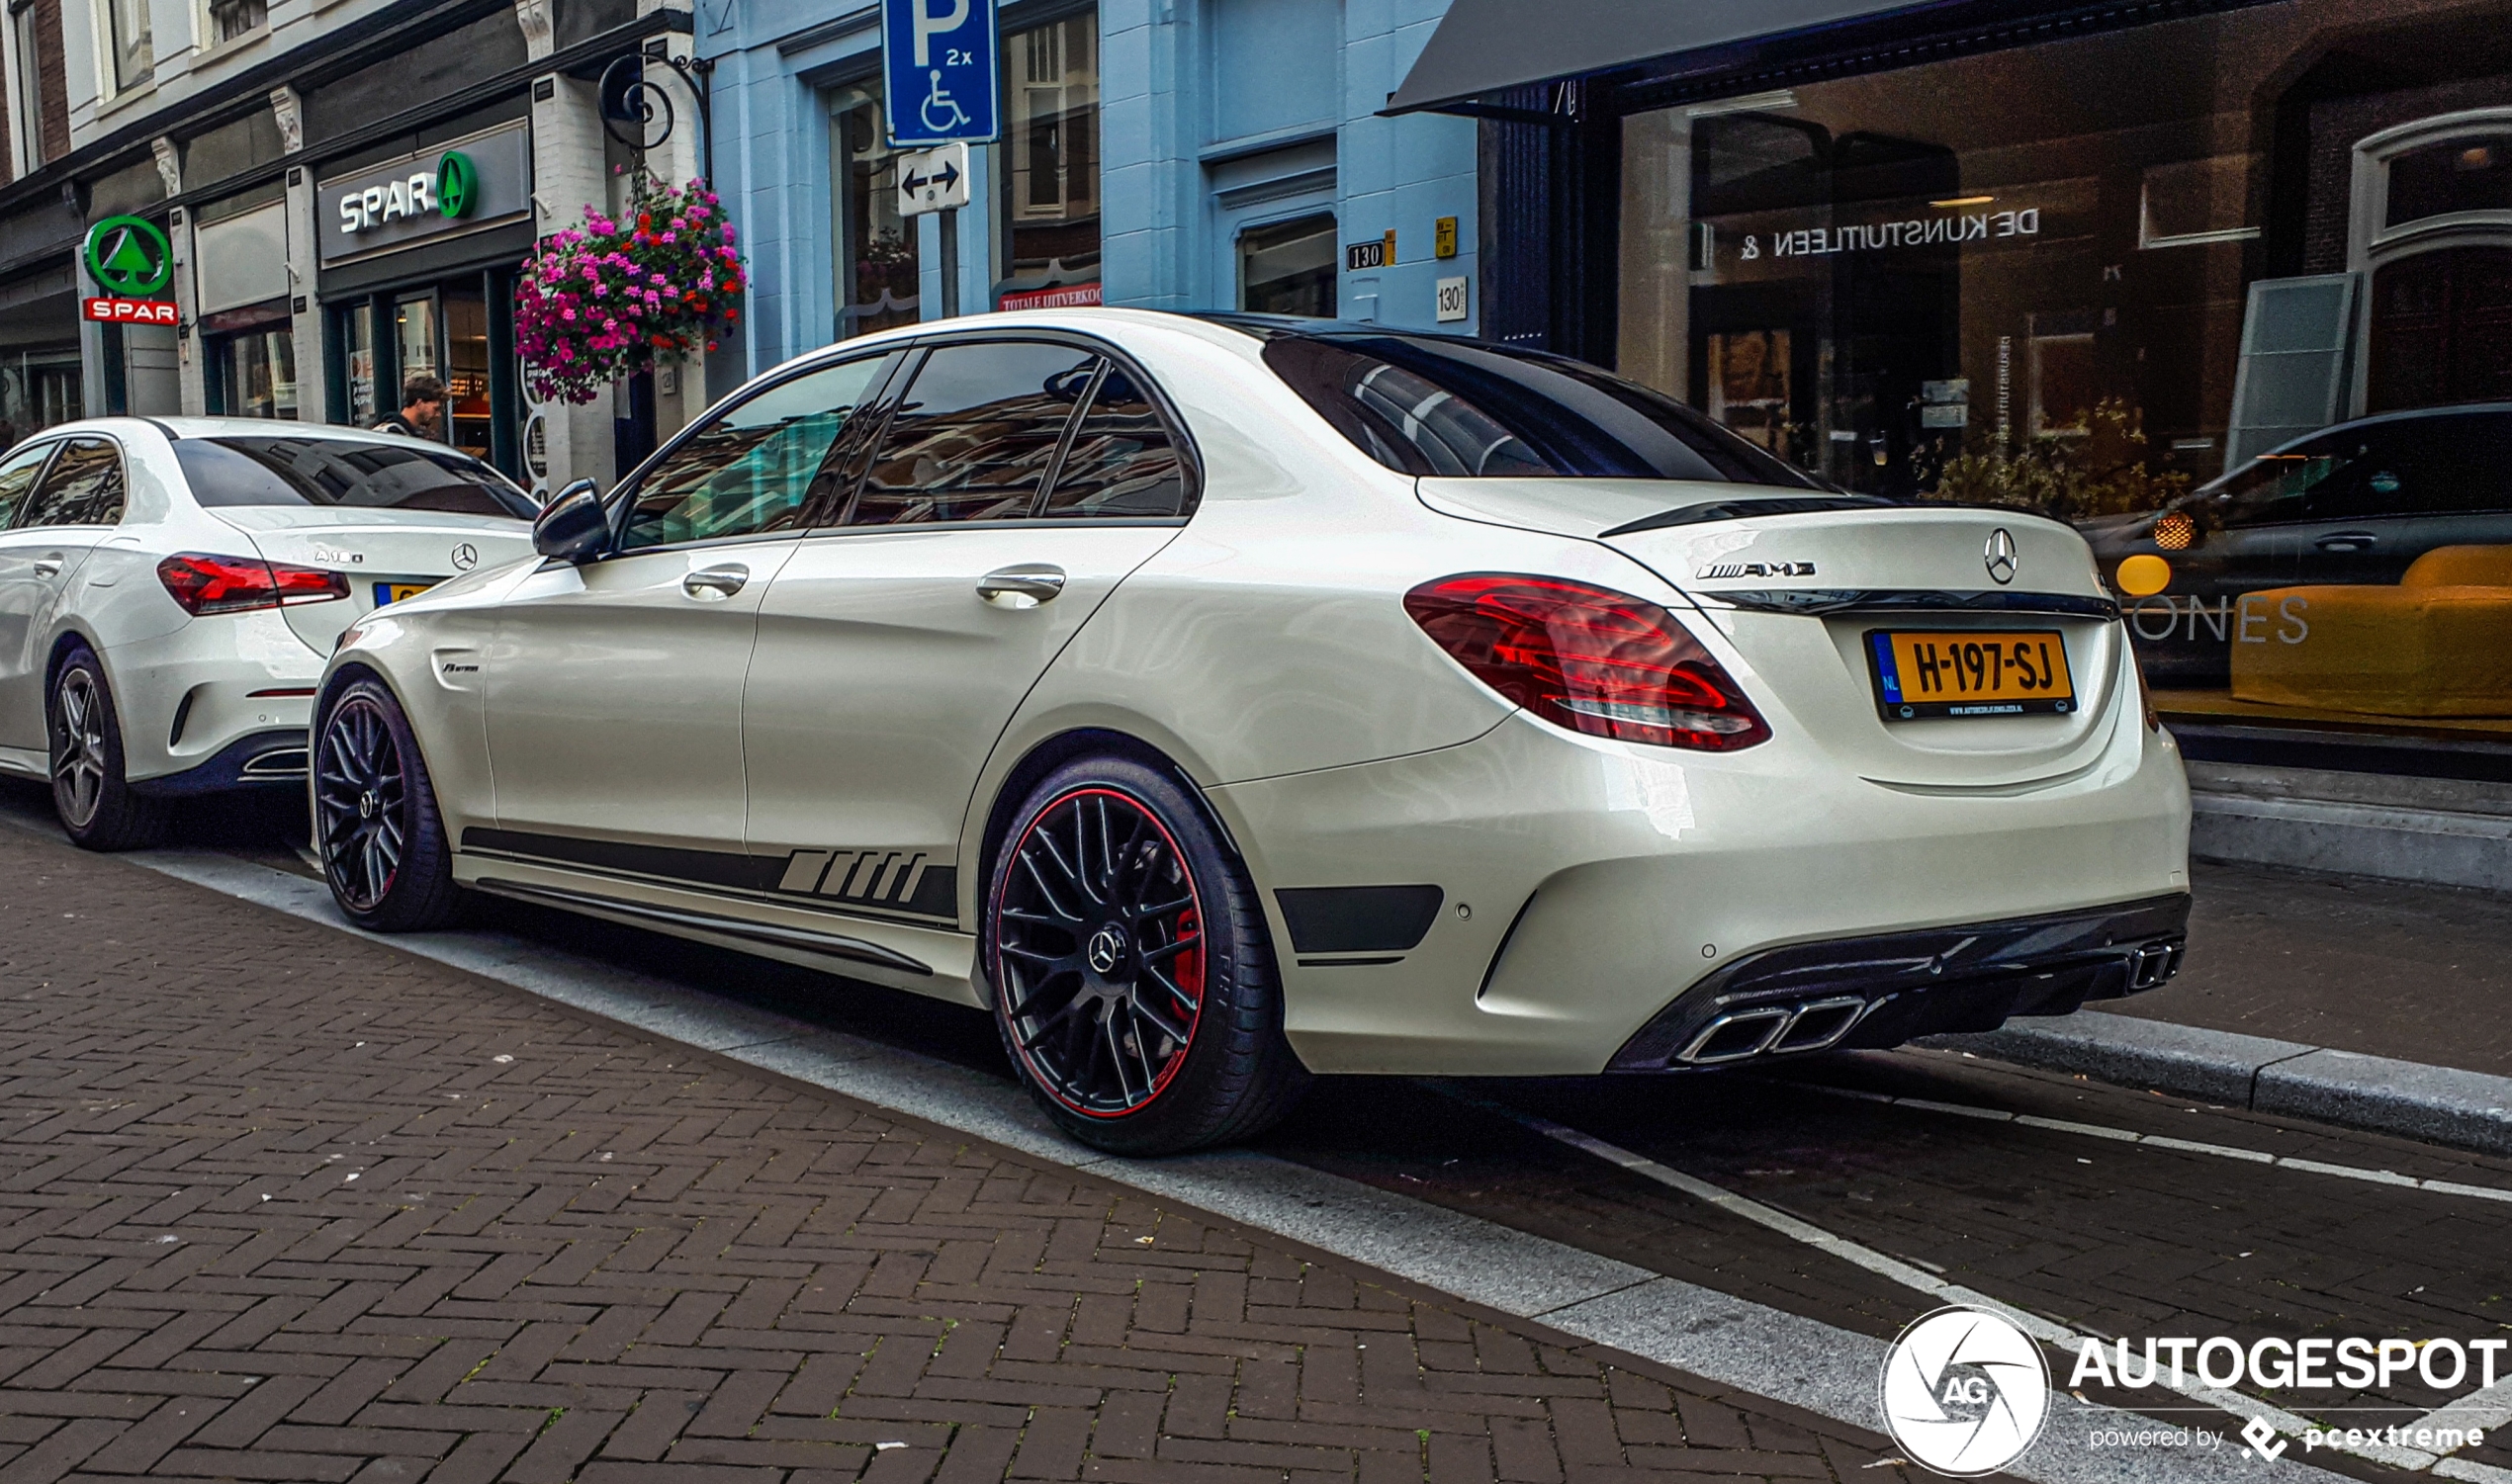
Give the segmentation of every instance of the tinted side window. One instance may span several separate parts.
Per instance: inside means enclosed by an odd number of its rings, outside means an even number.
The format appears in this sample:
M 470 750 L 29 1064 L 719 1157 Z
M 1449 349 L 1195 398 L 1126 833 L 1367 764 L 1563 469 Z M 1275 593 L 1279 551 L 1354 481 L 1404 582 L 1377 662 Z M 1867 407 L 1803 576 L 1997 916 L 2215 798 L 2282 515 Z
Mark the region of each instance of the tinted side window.
M 2359 454 L 2342 473 L 2314 490 L 2306 502 L 2315 519 L 2440 514 L 2501 510 L 2512 504 L 2512 417 L 2495 414 L 2451 414 L 2366 428 Z
M 24 527 L 115 524 L 121 519 L 127 494 L 120 447 L 105 439 L 79 438 L 68 441 L 40 484 L 19 524 Z
M 901 399 L 846 524 L 856 526 L 1018 518 L 1030 514 L 1067 425 L 1099 362 L 1095 354 L 1066 346 L 1028 342 L 988 342 L 942 346 L 929 355 Z
M 1124 370 L 1112 365 L 1100 381 L 1069 446 L 1043 512 L 1052 516 L 1169 517 L 1184 513 L 1187 491 L 1184 464 L 1154 405 Z
M 22 449 L 0 461 L 0 529 L 7 529 L 34 483 L 53 446 L 47 443 Z
M 769 388 L 727 410 L 682 444 L 641 482 L 621 544 L 628 549 L 755 534 L 792 526 L 824 478 L 833 445 L 871 389 L 884 358 L 873 356 L 815 371 Z

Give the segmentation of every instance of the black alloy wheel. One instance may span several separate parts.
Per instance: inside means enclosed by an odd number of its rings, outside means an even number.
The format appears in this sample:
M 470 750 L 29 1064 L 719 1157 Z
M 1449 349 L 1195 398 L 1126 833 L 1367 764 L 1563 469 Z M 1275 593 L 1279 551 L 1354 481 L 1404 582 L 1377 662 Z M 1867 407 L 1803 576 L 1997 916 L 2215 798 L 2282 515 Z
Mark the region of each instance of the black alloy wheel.
M 317 757 L 315 795 L 322 855 L 329 880 L 341 904 L 353 912 L 371 912 L 383 902 L 397 880 L 406 845 L 407 777 L 400 750 L 379 705 L 369 696 L 351 696 L 332 711 Z
M 82 645 L 66 654 L 52 680 L 46 711 L 49 772 L 56 814 L 69 839 L 85 848 L 107 851 L 138 848 L 159 842 L 167 832 L 171 815 L 165 801 L 140 794 L 128 782 L 121 725 L 100 659 Z
M 359 680 L 344 688 L 320 719 L 312 766 L 315 843 L 336 904 L 352 921 L 376 931 L 407 931 L 437 926 L 449 919 L 460 895 L 451 878 L 450 859 L 428 775 L 404 713 L 390 691 L 374 680 Z
M 993 987 L 997 1023 L 1014 1063 L 1051 1117 L 1085 1143 L 1126 1154 L 1167 1153 L 1252 1133 L 1281 1115 L 1305 1080 L 1281 1033 L 1280 996 L 1255 893 L 1210 824 L 1176 781 L 1131 759 L 1111 757 L 1066 766 L 1032 793 L 996 860 L 985 915 L 983 956 Z
M 1013 846 L 1015 867 L 998 907 L 997 961 L 1015 1045 L 1048 1094 L 1075 1112 L 1106 1117 L 1134 1111 L 1165 1092 L 1193 1041 L 1204 998 L 1202 913 L 1198 893 L 1175 840 L 1145 805 L 1114 789 L 1083 786 L 1054 799 Z

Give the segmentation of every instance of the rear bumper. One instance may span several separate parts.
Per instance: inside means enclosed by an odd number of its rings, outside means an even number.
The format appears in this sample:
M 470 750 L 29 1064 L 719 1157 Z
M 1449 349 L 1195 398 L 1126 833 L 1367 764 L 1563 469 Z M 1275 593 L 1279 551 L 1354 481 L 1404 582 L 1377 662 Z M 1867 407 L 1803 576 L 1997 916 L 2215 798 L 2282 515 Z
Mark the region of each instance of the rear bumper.
M 308 767 L 308 733 L 301 728 L 261 731 L 230 742 L 208 758 L 181 771 L 132 783 L 133 791 L 151 796 L 182 797 L 268 786 L 305 787 Z
M 2175 893 L 2105 908 L 1790 945 L 1741 957 L 1679 995 L 1625 1043 L 1608 1064 L 1609 1072 L 1681 1070 L 1835 1049 L 1891 1047 L 1929 1033 L 1993 1030 L 2012 1015 L 2065 1015 L 2089 1000 L 2112 999 L 2158 987 L 2180 970 L 2191 896 Z

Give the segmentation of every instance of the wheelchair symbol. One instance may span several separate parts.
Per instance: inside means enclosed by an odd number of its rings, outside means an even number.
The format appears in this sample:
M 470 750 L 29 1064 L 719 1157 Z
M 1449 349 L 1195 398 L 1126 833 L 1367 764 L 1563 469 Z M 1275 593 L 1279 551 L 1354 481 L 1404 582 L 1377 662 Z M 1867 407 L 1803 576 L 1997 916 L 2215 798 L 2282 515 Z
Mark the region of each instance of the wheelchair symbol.
M 942 83 L 942 71 L 937 68 L 929 70 L 931 89 L 920 110 L 921 119 L 929 133 L 939 135 L 966 127 L 971 121 Z

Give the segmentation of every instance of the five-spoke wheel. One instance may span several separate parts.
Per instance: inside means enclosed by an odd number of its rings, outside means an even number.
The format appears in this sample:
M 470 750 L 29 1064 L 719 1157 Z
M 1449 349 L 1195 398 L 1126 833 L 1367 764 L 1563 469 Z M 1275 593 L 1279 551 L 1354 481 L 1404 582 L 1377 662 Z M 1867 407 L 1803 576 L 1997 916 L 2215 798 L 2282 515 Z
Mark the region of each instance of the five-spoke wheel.
M 1014 1063 L 1051 1116 L 1075 1136 L 1118 1153 L 1155 1155 L 1247 1136 L 1281 1116 L 1306 1080 L 1282 1034 L 1280 998 L 1264 923 L 1246 875 L 1198 804 L 1171 774 L 1125 756 L 1069 763 L 1033 788 L 995 854 L 983 923 L 983 961 L 991 982 L 997 1022 Z
M 379 680 L 354 679 L 331 697 L 316 719 L 312 790 L 315 844 L 336 903 L 350 919 L 373 930 L 405 931 L 438 926 L 450 918 L 460 897 L 451 877 L 450 854 L 425 764 L 399 701 Z
M 164 834 L 169 818 L 165 801 L 135 791 L 127 779 L 120 724 L 102 664 L 94 651 L 73 646 L 55 670 L 46 707 L 50 778 L 56 814 L 69 837 L 80 846 L 101 850 L 127 849 L 154 843 Z

